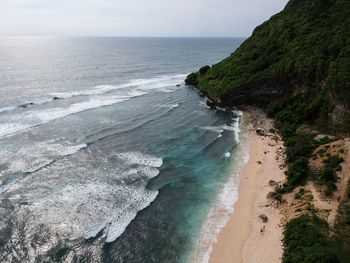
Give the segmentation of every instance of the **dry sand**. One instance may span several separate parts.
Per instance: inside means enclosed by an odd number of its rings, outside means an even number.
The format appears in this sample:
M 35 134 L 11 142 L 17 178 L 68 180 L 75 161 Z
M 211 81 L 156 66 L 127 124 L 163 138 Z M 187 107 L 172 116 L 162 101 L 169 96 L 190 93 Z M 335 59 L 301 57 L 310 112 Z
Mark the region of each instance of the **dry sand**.
M 242 169 L 240 173 L 239 198 L 234 207 L 234 212 L 230 217 L 229 221 L 219 234 L 217 242 L 214 246 L 210 258 L 210 263 L 238 263 L 242 262 L 261 263 L 268 263 L 281 262 L 282 252 L 282 233 L 283 229 L 279 226 L 282 218 L 280 211 L 267 200 L 267 196 L 273 189 L 269 184 L 270 179 L 279 182 L 283 182 L 284 178 L 282 165 L 283 159 L 280 153 L 283 146 L 283 142 L 274 140 L 268 136 L 260 136 L 255 133 L 255 129 L 251 129 L 249 137 L 249 144 L 250 160 Z M 252 112 L 251 117 L 255 118 L 255 125 L 262 126 L 266 130 L 271 126 L 271 122 L 258 112 Z M 268 218 L 268 222 L 264 224 L 258 215 L 265 214 Z

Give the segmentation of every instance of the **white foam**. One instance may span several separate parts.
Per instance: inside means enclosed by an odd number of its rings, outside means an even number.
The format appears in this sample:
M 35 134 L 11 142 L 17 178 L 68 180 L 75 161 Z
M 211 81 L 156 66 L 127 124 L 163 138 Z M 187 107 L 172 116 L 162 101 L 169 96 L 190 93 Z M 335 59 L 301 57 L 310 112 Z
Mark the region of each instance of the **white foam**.
M 36 105 L 40 105 L 49 103 L 53 101 L 55 99 L 51 98 L 47 98 L 49 99 L 36 100 L 31 102 L 27 102 L 27 104 Z
M 216 110 L 218 110 L 224 112 L 228 111 L 225 109 L 227 108 L 218 107 L 217 105 Z
M 47 195 L 44 189 L 35 194 L 39 196 L 39 198 L 32 197 L 32 203 L 28 208 L 32 213 L 33 217 L 29 225 L 35 230 L 38 225 L 43 224 L 48 227 L 53 231 L 72 240 L 82 238 L 88 239 L 94 237 L 102 231 L 106 242 L 112 242 L 118 238 L 125 230 L 128 225 L 134 220 L 138 212 L 146 208 L 156 199 L 158 192 L 145 189 L 145 184 L 140 187 L 131 187 L 126 185 L 122 185 L 99 182 L 88 182 L 86 183 L 77 183 L 68 185 L 63 183 L 58 183 L 55 187 L 55 191 Z
M 49 103 L 58 99 L 67 99 L 80 96 L 96 96 L 101 95 L 117 90 L 127 89 L 126 94 L 119 96 L 119 99 L 136 97 L 147 94 L 151 90 L 158 90 L 164 92 L 173 92 L 177 89 L 176 85 L 181 81 L 182 82 L 186 75 L 184 74 L 179 74 L 177 75 L 168 75 L 147 79 L 136 79 L 120 85 L 99 85 L 88 89 L 66 92 L 58 92 L 49 94 L 53 97 L 38 100 L 28 101 L 21 104 L 15 106 L 11 106 L 0 108 L 0 113 L 4 113 L 13 111 L 17 109 L 26 108 L 30 106 L 40 105 Z
M 220 134 L 215 138 L 218 139 L 222 137 L 224 136 L 221 134 Z
M 61 157 L 72 155 L 76 153 L 82 149 L 86 148 L 88 146 L 85 144 L 80 144 L 78 145 L 70 146 L 65 148 L 60 152 L 60 156 L 63 156 Z
M 69 92 L 57 93 L 51 93 L 52 96 L 59 98 L 65 99 L 74 97 L 78 96 L 82 96 L 99 95 L 107 93 L 113 90 L 115 90 L 121 88 L 120 86 L 106 85 L 98 85 L 91 89 L 74 91 Z
M 45 167 L 49 165 L 57 159 L 61 157 L 72 155 L 84 148 L 88 147 L 86 144 L 72 145 L 66 143 L 56 143 L 53 141 L 43 141 L 28 145 L 23 145 L 19 148 L 10 146 L 8 147 L 4 147 L 0 149 L 0 157 L 2 162 L 7 164 L 8 166 L 5 173 L 27 172 L 32 173 L 40 170 Z
M 203 130 L 205 130 L 221 134 L 224 132 L 224 128 L 223 130 L 222 126 L 201 126 L 203 127 L 199 127 Z
M 171 108 L 172 109 L 180 107 L 179 106 L 178 102 L 177 104 L 172 104 L 158 105 L 156 106 L 163 108 Z
M 66 108 L 53 108 L 44 110 L 32 111 L 29 113 L 33 116 L 40 119 L 40 123 L 44 123 L 67 116 L 73 114 L 88 110 L 93 109 L 99 108 L 104 106 L 108 106 L 122 102 L 128 100 L 128 99 L 121 98 L 117 96 L 118 97 L 109 97 L 104 99 L 100 98 L 92 98 L 87 101 L 73 104 Z
M 142 90 L 152 90 L 161 89 L 165 92 L 172 92 L 175 90 L 168 89 L 164 89 L 165 88 L 175 86 L 178 82 L 183 80 L 187 75 L 181 74 L 179 75 L 169 75 L 163 76 L 147 79 L 136 79 L 120 85 L 99 85 L 89 89 L 68 92 L 58 93 L 52 93 L 51 95 L 55 97 L 67 99 L 68 98 L 79 96 L 83 96 L 100 95 L 116 90 L 131 88 Z M 147 94 L 144 92 L 134 96 L 136 96 Z
M 6 107 L 0 108 L 0 113 L 7 112 L 11 111 L 17 108 L 18 107 L 9 106 L 11 107 Z
M 201 253 L 195 262 L 200 262 L 205 263 L 209 262 L 210 254 L 212 250 L 213 244 L 217 242 L 217 237 L 223 227 L 225 226 L 229 219 L 229 215 L 233 213 L 233 204 L 237 201 L 238 197 L 238 192 L 235 179 L 236 178 L 232 177 L 230 179 L 223 188 L 218 197 L 215 205 L 208 214 L 206 222 L 203 228 L 202 228 L 200 244 Z
M 205 126 L 199 127 L 203 130 L 206 130 L 217 133 L 222 134 L 225 130 L 227 131 L 231 131 L 235 132 L 239 131 L 239 128 L 234 123 L 231 125 L 227 125 L 227 124 L 215 126 Z
M 160 158 L 150 155 L 139 152 L 126 152 L 124 153 L 120 153 L 116 155 L 118 158 L 122 160 L 126 163 L 130 165 L 135 164 L 148 166 L 157 167 L 161 167 L 163 163 L 163 162 L 162 158 Z
M 0 108 L 0 113 L 10 112 L 11 111 L 22 108 L 26 108 L 30 106 L 39 105 L 41 105 L 49 103 L 55 100 L 53 99 L 55 98 L 48 98 L 46 99 L 30 101 L 27 101 L 16 106 L 12 106 Z
M 222 129 L 229 131 L 233 131 L 237 132 L 238 131 L 237 126 L 231 124 L 229 125 L 226 124 L 222 126 Z
M 100 222 L 95 225 L 91 227 L 83 234 L 83 238 L 86 239 L 88 239 L 96 237 L 100 232 L 106 228 L 107 224 L 107 222 Z
M 107 230 L 107 236 L 105 242 L 108 243 L 115 241 L 125 230 L 130 223 L 130 222 L 134 220 L 138 212 L 144 209 L 150 205 L 156 198 L 158 194 L 158 191 L 152 191 L 154 192 L 150 192 L 147 196 L 147 202 L 144 198 L 133 204 L 127 208 L 131 211 L 127 214 L 123 214 L 119 215 L 116 219 L 111 222 Z M 135 207 L 130 207 L 133 206 Z
M 40 163 L 33 166 L 26 171 L 26 172 L 33 173 L 38 171 L 54 162 L 54 160 L 50 159 L 48 160 L 46 160 Z
M 208 109 L 210 109 L 212 108 L 208 106 L 206 102 L 207 101 L 202 100 L 200 102 L 199 100 L 199 105 Z
M 232 110 L 232 112 L 235 116 L 240 117 L 244 116 L 243 115 L 243 113 L 239 110 Z
M 175 85 L 186 76 L 185 75 L 172 75 L 168 76 L 163 76 L 155 78 L 133 80 L 127 83 L 118 86 L 108 85 L 100 85 L 91 89 L 61 93 L 51 93 L 52 98 L 28 102 L 18 106 L 1 108 L 0 112 L 10 112 L 24 105 L 39 105 L 48 103 L 55 100 L 55 98 L 63 98 L 65 99 L 77 96 L 89 96 L 89 100 L 72 104 L 70 106 L 63 108 L 58 107 L 54 108 L 50 108 L 43 110 L 37 110 L 26 108 L 28 110 L 23 114 L 15 114 L 8 118 L 16 121 L 1 124 L 0 131 L 0 137 L 11 135 L 32 127 L 46 123 L 50 121 L 87 110 L 93 109 L 105 106 L 109 106 L 129 99 L 147 94 L 149 90 L 158 90 L 168 92 L 169 90 L 165 91 L 164 88 L 177 86 Z M 129 89 L 123 92 L 124 94 L 117 96 L 116 95 L 106 97 L 101 95 L 117 89 Z M 168 105 L 168 106 L 173 108 L 178 107 L 178 104 Z
M 169 87 L 175 86 L 186 77 L 186 74 L 181 74 L 177 75 L 168 75 L 147 79 L 137 79 L 133 80 L 128 83 L 120 85 L 119 87 L 127 88 L 130 87 L 135 87 L 143 90 L 156 89 L 161 89 Z
M 136 90 L 131 90 L 133 91 L 129 91 L 128 94 L 129 97 L 137 97 L 147 94 L 147 92 Z
M 130 181 L 140 179 L 142 179 L 142 177 L 149 179 L 155 178 L 159 173 L 159 170 L 153 167 L 145 166 L 140 166 L 136 168 L 132 168 L 126 172 L 122 173 L 120 177 L 121 179 L 121 180 L 125 181 L 126 179 Z
M 54 108 L 42 110 L 35 110 L 27 111 L 25 115 L 17 116 L 17 119 L 22 122 L 18 123 L 14 122 L 10 123 L 5 123 L 1 124 L 0 129 L 0 137 L 11 135 L 22 131 L 29 128 L 49 122 L 53 120 L 59 119 L 69 115 L 78 113 L 84 111 L 99 108 L 104 106 L 108 106 L 122 102 L 128 100 L 128 98 L 121 98 L 117 96 L 113 97 L 114 96 L 106 98 L 92 98 L 87 101 L 73 104 L 66 108 Z
M 28 128 L 30 125 L 22 123 L 11 122 L 9 123 L 2 123 L 0 126 L 0 137 L 1 137 L 15 133 Z
M 229 152 L 227 152 L 224 154 L 225 158 L 229 158 L 231 155 L 231 153 Z
M 243 135 L 243 139 L 240 143 L 235 153 L 231 158 L 233 164 L 235 165 L 233 173 L 229 178 L 227 182 L 223 185 L 222 189 L 219 193 L 213 206 L 210 210 L 201 230 L 200 236 L 198 239 L 196 249 L 192 255 L 191 262 L 198 263 L 208 263 L 209 261 L 213 246 L 217 241 L 217 238 L 220 232 L 228 221 L 230 216 L 234 211 L 234 205 L 238 198 L 238 174 L 241 169 L 249 160 L 249 153 L 247 143 L 247 139 Z
M 243 114 L 239 111 L 237 111 L 236 114 L 237 117 L 233 117 L 232 120 L 233 121 L 231 124 L 227 125 L 227 124 L 215 126 L 205 126 L 199 127 L 202 129 L 221 134 L 216 138 L 218 138 L 222 137 L 222 134 L 225 130 L 228 131 L 234 132 L 234 138 L 237 144 L 238 143 L 240 142 L 239 135 L 241 130 L 240 129 L 240 123 L 242 115 Z
M 233 128 L 235 131 L 235 139 L 236 143 L 239 143 L 240 141 L 240 137 L 239 135 L 241 130 L 240 129 L 240 118 L 237 118 L 234 122 L 232 128 L 233 126 Z
M 240 111 L 236 110 L 235 112 L 236 118 L 233 118 L 233 123 L 231 124 L 236 132 L 235 133 L 235 140 L 238 144 L 240 141 L 240 131 L 241 133 L 240 124 L 241 120 L 243 117 L 243 113 Z

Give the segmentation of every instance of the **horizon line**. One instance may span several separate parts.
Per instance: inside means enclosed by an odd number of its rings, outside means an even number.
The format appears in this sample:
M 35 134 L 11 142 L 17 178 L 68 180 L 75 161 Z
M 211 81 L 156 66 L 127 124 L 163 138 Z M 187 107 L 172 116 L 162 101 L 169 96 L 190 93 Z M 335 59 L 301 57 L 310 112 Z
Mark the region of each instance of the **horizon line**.
M 101 36 L 95 35 L 97 36 L 91 35 L 83 35 L 79 36 L 79 35 L 74 36 L 74 35 L 69 36 L 59 35 L 0 35 L 0 38 L 11 38 L 9 37 L 18 38 L 35 37 L 60 38 L 178 38 L 199 39 L 204 38 L 208 39 L 223 38 L 221 39 L 240 38 L 248 38 L 248 36 L 125 36 L 111 35 Z

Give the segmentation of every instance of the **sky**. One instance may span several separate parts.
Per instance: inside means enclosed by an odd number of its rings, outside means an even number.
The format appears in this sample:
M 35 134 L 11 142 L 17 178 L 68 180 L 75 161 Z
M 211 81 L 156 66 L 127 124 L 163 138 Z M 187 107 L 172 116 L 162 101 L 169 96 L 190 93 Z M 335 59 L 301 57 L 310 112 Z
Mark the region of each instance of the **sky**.
M 188 37 L 246 37 L 250 35 L 255 27 L 276 13 L 282 10 L 288 0 L 0 0 L 0 36 L 7 36 L 121 36 Z

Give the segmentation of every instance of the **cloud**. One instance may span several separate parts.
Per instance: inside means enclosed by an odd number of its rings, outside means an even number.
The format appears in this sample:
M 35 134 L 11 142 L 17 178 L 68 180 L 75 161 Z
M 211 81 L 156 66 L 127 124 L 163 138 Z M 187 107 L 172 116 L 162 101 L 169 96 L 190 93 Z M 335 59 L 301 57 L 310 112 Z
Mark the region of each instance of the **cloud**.
M 195 37 L 204 36 L 248 36 L 255 26 L 267 19 L 275 13 L 281 10 L 287 1 L 273 0 L 182 0 L 0 0 L 0 35 L 87 35 L 101 36 L 108 35 L 113 36 L 191 36 Z

